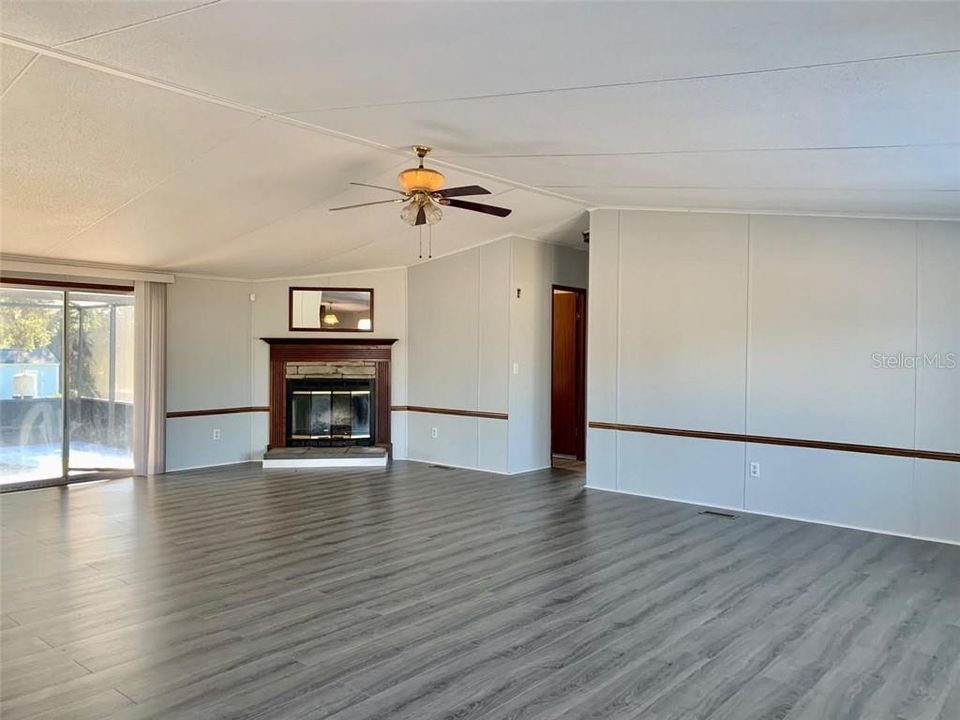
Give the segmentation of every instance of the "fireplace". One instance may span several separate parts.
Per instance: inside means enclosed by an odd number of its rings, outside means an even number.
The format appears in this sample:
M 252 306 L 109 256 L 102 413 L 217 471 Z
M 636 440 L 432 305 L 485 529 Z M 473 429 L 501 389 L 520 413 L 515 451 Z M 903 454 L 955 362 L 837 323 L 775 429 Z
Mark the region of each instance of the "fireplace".
M 369 338 L 262 338 L 270 347 L 270 364 L 269 449 L 292 447 L 369 445 L 381 447 L 391 454 L 391 347 L 397 339 Z
M 317 447 L 359 446 L 373 445 L 376 435 L 376 417 L 374 383 L 372 379 L 298 379 L 287 379 L 287 434 L 286 443 L 288 447 L 312 446 Z

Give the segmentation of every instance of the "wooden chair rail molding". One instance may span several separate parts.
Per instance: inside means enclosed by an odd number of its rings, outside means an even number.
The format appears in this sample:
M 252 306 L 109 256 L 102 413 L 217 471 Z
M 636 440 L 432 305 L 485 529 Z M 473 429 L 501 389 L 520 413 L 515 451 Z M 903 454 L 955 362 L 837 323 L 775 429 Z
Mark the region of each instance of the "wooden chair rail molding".
M 400 411 L 458 416 L 503 420 L 508 420 L 508 414 L 504 413 L 443 408 L 409 405 L 391 406 L 391 411 Z
M 819 449 L 935 460 L 954 462 L 960 462 L 960 453 L 848 443 L 794 438 L 694 430 L 593 421 L 589 421 L 590 428 L 695 438 Z
M 269 406 L 251 406 L 247 407 L 237 407 L 219 408 L 203 409 L 180 411 L 169 411 L 166 415 L 167 418 L 175 418 L 205 416 L 216 415 L 246 413 L 269 412 Z

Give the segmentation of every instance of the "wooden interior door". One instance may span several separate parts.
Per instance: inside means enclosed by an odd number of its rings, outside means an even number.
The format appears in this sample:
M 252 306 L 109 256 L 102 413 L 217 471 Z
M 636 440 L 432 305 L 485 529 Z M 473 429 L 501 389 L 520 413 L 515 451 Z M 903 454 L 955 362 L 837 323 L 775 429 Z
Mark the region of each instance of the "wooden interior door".
M 585 349 L 586 295 L 584 289 L 555 286 L 553 294 L 552 391 L 551 420 L 552 454 L 575 456 L 579 461 L 585 458 Z

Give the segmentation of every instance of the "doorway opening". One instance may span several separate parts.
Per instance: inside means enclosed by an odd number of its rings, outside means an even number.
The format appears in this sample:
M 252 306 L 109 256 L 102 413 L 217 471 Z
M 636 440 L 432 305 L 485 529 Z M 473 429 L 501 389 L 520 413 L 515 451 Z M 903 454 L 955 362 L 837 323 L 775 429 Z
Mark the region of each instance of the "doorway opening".
M 586 436 L 586 289 L 554 285 L 552 301 L 551 448 L 554 467 L 581 468 L 585 458 Z

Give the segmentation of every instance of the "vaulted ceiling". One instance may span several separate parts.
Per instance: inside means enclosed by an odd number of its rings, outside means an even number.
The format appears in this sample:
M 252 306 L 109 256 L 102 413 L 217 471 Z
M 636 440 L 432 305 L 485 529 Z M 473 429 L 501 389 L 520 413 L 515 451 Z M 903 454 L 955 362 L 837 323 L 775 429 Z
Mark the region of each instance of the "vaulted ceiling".
M 434 252 L 444 253 L 512 233 L 577 243 L 587 207 L 619 206 L 960 218 L 960 3 L 484 2 L 389 3 L 249 0 L 67 1 L 4 0 L 0 5 L 0 82 L 2 86 L 2 252 L 232 276 L 258 278 L 412 264 L 417 258 L 417 232 L 402 224 L 394 204 L 332 214 L 329 207 L 383 198 L 379 191 L 348 187 L 348 180 L 394 185 L 396 172 L 410 164 L 409 144 L 429 143 L 450 184 L 481 183 L 495 193 L 491 201 L 515 209 L 506 220 L 448 209 L 433 235 Z

